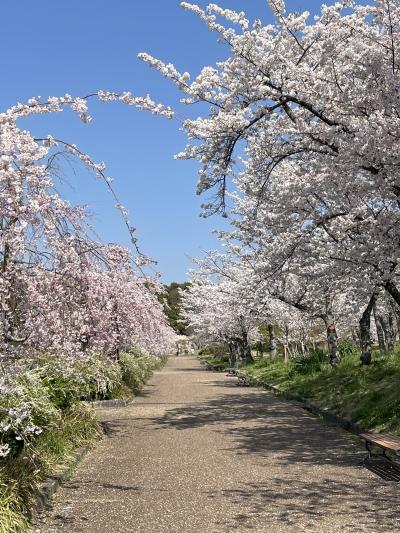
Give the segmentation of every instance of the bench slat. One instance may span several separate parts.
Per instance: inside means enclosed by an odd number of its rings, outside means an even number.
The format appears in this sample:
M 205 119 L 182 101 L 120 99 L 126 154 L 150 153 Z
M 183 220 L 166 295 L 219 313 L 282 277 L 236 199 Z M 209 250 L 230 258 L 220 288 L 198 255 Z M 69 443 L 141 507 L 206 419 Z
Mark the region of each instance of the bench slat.
M 369 442 L 374 443 L 388 449 L 395 451 L 400 451 L 400 437 L 388 434 L 382 434 L 364 433 L 359 436 Z

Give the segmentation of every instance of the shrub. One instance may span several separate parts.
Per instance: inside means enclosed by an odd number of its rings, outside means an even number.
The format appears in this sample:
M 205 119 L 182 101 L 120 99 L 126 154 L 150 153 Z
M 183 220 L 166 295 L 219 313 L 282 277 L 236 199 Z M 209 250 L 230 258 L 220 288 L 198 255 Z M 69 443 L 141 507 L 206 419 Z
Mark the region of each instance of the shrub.
M 23 533 L 27 528 L 27 519 L 30 515 L 35 492 L 45 476 L 53 472 L 55 468 L 70 458 L 77 447 L 88 445 L 98 438 L 101 433 L 101 427 L 94 414 L 93 410 L 83 405 L 74 405 L 60 413 L 57 424 L 44 430 L 30 443 L 29 447 L 24 447 L 16 457 L 8 456 L 2 459 L 0 469 L 0 532 L 14 532 Z
M 86 386 L 84 395 L 81 395 L 81 399 L 105 399 L 111 396 L 113 390 L 121 385 L 122 381 L 122 370 L 119 364 L 101 356 L 93 357 L 87 362 L 83 362 L 77 369 L 82 380 L 84 380 Z
M 199 356 L 211 356 L 220 357 L 225 355 L 228 350 L 227 346 L 225 345 L 209 345 L 204 347 L 199 350 Z
M 43 478 L 68 459 L 78 447 L 90 444 L 101 435 L 101 427 L 94 414 L 93 410 L 80 403 L 81 399 L 108 398 L 124 386 L 137 393 L 151 375 L 153 370 L 163 365 L 167 358 L 150 356 L 133 351 L 121 354 L 121 360 L 118 364 L 100 356 L 92 355 L 72 361 L 58 359 L 48 354 L 40 355 L 21 363 L 20 368 L 0 382 L 0 533 L 24 532 L 27 528 L 27 519 L 35 490 Z
M 100 355 L 92 355 L 71 361 L 62 360 L 53 356 L 41 354 L 28 364 L 39 375 L 44 385 L 48 388 L 50 399 L 58 409 L 66 409 L 82 400 L 91 400 L 108 398 L 112 390 L 120 385 L 122 381 L 122 373 L 119 365 Z
M 50 399 L 55 406 L 60 409 L 65 409 L 78 402 L 81 398 L 87 394 L 88 390 L 87 383 L 78 375 L 74 366 L 62 365 L 61 361 L 54 358 L 47 358 L 46 362 L 37 367 L 36 371 L 40 377 L 44 386 L 47 388 Z
M 76 448 L 90 444 L 102 435 L 101 426 L 94 413 L 93 409 L 82 404 L 75 404 L 61 413 L 60 420 L 57 426 L 50 431 L 44 431 L 37 439 L 33 445 L 36 457 L 40 459 L 42 472 L 51 472 L 53 468 L 71 456 Z
M 153 371 L 159 363 L 158 359 L 151 356 L 143 355 L 138 356 L 128 352 L 121 354 L 120 363 L 122 374 L 122 380 L 132 391 L 136 393 L 140 391 L 144 384 L 152 374 Z
M 296 357 L 292 360 L 293 368 L 293 372 L 301 374 L 308 374 L 316 372 L 319 372 L 322 368 L 328 361 L 326 352 L 320 348 L 314 348 L 304 355 Z
M 160 355 L 156 357 L 154 357 L 154 369 L 156 370 L 161 368 L 166 364 L 168 360 L 168 356 L 166 355 Z
M 4 457 L 10 454 L 15 455 L 19 453 L 23 447 L 29 446 L 34 439 L 46 428 L 57 423 L 59 419 L 59 412 L 52 402 L 48 389 L 43 383 L 38 375 L 33 372 L 25 372 L 13 381 L 4 381 L 0 386 L 1 391 L 0 398 L 0 456 Z
M 341 358 L 346 358 L 360 355 L 360 349 L 351 342 L 352 341 L 346 340 L 340 340 L 337 344 L 339 353 L 340 353 Z

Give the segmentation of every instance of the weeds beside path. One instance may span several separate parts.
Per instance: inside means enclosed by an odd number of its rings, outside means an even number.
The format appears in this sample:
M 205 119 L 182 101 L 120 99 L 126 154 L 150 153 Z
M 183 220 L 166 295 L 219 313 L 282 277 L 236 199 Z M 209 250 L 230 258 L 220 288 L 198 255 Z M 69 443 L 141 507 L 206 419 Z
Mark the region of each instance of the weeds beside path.
M 359 464 L 364 454 L 362 443 L 346 432 L 324 425 L 293 403 L 281 400 L 263 391 L 237 388 L 232 378 L 203 371 L 197 359 L 171 358 L 166 367 L 155 375 L 138 398 L 126 408 L 115 408 L 99 412 L 101 419 L 107 423 L 108 435 L 83 461 L 73 477 L 57 494 L 52 509 L 42 516 L 36 527 L 41 533 L 80 532 L 92 533 L 99 531 L 157 533 L 225 532 L 240 531 L 267 532 L 375 532 L 386 533 L 399 531 L 400 511 L 398 485 L 380 479 Z

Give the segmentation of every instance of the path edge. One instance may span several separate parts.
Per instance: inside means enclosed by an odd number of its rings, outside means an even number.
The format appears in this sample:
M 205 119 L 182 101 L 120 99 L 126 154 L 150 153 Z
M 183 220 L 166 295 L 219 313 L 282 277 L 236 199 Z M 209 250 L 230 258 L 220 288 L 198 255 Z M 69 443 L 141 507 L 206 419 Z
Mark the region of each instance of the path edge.
M 98 400 L 82 402 L 84 404 L 94 408 L 99 407 L 125 407 L 127 406 L 134 401 L 134 398 L 130 399 L 116 399 L 102 400 Z M 135 398 L 137 397 L 136 395 Z
M 319 406 L 308 400 L 303 398 L 297 394 L 286 391 L 273 384 L 265 383 L 259 383 L 247 373 L 245 378 L 248 378 L 249 386 L 260 389 L 266 390 L 271 392 L 275 395 L 291 401 L 297 402 L 300 407 L 315 415 L 320 417 L 327 422 L 331 424 L 339 427 L 355 435 L 359 435 L 361 433 L 367 433 L 368 430 L 353 422 L 330 411 Z
M 34 495 L 34 502 L 30 513 L 32 522 L 36 518 L 37 514 L 47 506 L 54 495 L 63 483 L 68 480 L 81 461 L 92 448 L 91 444 L 79 448 L 75 451 L 70 460 L 57 472 L 47 477 L 39 487 Z M 81 402 L 89 405 L 93 408 L 98 407 L 126 407 L 134 400 L 126 400 L 116 399 L 114 400 L 105 400 L 89 402 Z M 103 432 L 103 436 L 109 435 L 109 430 L 106 422 L 101 422 L 101 427 Z
M 87 445 L 77 449 L 70 460 L 57 472 L 47 477 L 37 490 L 34 496 L 34 503 L 31 510 L 31 521 L 33 522 L 39 512 L 45 508 L 49 503 L 51 499 L 63 482 L 69 479 L 71 475 L 81 461 L 91 449 L 91 446 Z
M 48 506 L 53 496 L 64 482 L 69 479 L 81 461 L 92 448 L 92 446 L 88 445 L 79 448 L 75 451 L 71 459 L 57 472 L 47 477 L 39 487 L 33 497 L 34 502 L 30 511 L 30 520 L 32 524 L 40 512 Z M 126 407 L 133 403 L 137 396 L 131 399 L 116 399 L 104 400 L 82 401 L 82 403 L 94 409 L 104 407 Z M 107 422 L 100 422 L 104 436 L 108 436 L 110 432 Z M 153 374 L 154 374 L 161 369 L 156 369 Z

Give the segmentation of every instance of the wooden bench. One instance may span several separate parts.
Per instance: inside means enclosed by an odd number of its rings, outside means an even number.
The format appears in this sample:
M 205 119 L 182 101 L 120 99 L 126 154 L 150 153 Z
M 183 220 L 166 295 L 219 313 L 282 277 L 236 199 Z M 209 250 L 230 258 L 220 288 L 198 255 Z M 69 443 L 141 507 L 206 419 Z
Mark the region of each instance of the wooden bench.
M 363 460 L 366 461 L 374 457 L 384 457 L 390 461 L 390 458 L 386 454 L 387 450 L 394 452 L 398 456 L 400 457 L 400 437 L 398 436 L 387 434 L 367 433 L 363 433 L 359 435 L 365 441 L 366 449 L 368 453 L 367 457 Z M 372 446 L 377 446 L 383 449 L 383 451 L 381 454 L 373 453 Z

